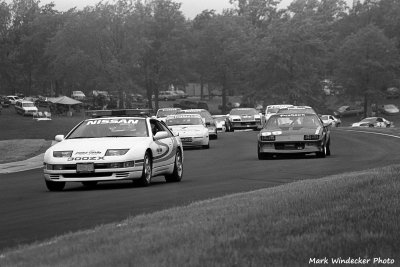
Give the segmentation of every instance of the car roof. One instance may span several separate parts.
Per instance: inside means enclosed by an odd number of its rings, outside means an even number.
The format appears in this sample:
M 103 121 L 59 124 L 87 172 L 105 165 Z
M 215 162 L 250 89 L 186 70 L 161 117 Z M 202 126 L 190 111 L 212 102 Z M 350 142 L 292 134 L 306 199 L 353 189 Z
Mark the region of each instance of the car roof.
M 176 115 L 171 115 L 167 117 L 169 118 L 202 118 L 200 114 L 174 114 Z
M 182 112 L 201 112 L 205 111 L 209 112 L 205 109 L 185 109 L 183 110 L 179 110 Z
M 170 111 L 181 110 L 181 108 L 162 108 L 158 109 L 158 111 Z

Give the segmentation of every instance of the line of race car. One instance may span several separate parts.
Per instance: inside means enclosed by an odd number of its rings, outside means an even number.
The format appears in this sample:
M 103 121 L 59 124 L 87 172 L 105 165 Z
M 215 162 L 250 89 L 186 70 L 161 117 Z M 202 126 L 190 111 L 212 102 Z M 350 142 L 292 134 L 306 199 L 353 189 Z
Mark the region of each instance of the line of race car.
M 170 108 L 158 109 L 156 116 L 151 116 L 150 110 L 131 109 L 127 110 L 102 110 L 89 112 L 91 117 L 77 124 L 67 135 L 57 135 L 54 139 L 58 142 L 46 151 L 44 157 L 44 177 L 47 188 L 51 191 L 59 191 L 63 190 L 67 182 L 79 182 L 88 187 L 94 187 L 99 181 L 132 180 L 143 186 L 150 185 L 152 177 L 161 175 L 165 176 L 166 182 L 180 182 L 183 176 L 184 148 L 191 147 L 210 148 L 210 139 L 218 139 L 218 131 L 232 132 L 238 129 L 251 129 L 259 132 L 257 138 L 257 153 L 260 160 L 272 157 L 276 155 L 292 153 L 301 154 L 314 154 L 318 157 L 323 158 L 331 154 L 330 147 L 331 143 L 330 128 L 333 124 L 329 117 L 324 120 L 309 106 L 275 105 L 267 107 L 265 117 L 253 108 L 235 108 L 226 116 L 213 117 L 206 109 L 193 109 L 183 110 L 179 108 Z

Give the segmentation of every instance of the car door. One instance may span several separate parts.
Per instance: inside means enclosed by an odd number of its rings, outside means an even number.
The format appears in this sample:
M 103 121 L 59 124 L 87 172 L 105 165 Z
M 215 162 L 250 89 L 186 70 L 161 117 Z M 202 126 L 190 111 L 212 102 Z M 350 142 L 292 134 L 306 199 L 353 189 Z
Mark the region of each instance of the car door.
M 153 154 L 153 169 L 156 171 L 162 171 L 169 168 L 167 167 L 174 162 L 174 157 L 176 152 L 176 147 L 174 148 L 173 136 L 171 132 L 159 121 L 155 119 L 151 119 L 150 122 L 153 139 L 157 132 L 164 131 L 168 133 L 168 137 L 153 141 L 151 145 L 151 149 Z

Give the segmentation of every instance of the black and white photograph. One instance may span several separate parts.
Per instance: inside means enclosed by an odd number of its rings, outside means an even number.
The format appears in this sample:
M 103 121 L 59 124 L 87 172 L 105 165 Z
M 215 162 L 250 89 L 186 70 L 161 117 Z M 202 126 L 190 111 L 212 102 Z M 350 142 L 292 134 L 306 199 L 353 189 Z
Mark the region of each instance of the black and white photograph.
M 400 266 L 400 0 L 0 0 L 0 267 L 57 266 L 209 267 Z

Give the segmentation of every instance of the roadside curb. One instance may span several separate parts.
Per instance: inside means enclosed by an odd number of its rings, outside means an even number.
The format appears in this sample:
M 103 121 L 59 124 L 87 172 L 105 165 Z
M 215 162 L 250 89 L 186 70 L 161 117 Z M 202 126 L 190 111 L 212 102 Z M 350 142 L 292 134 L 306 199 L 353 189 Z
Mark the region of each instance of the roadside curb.
M 43 153 L 34 157 L 21 161 L 0 164 L 0 174 L 14 173 L 33 169 L 41 168 L 43 165 L 43 161 L 44 153 Z

